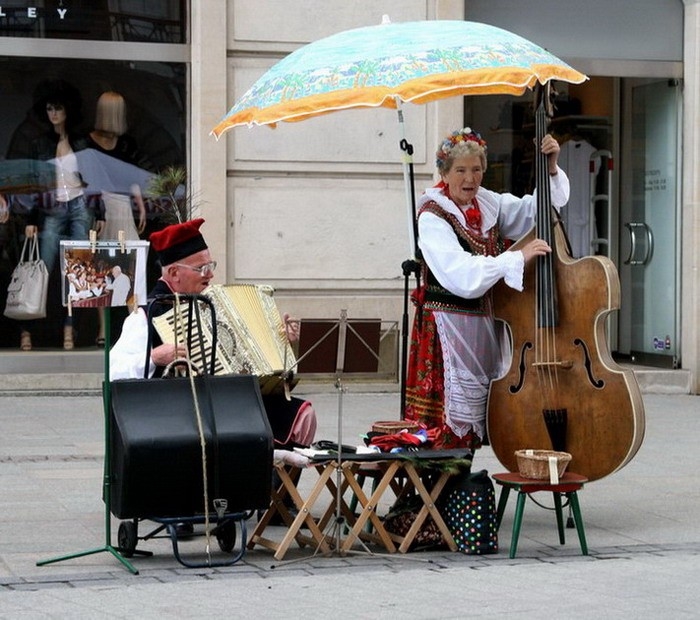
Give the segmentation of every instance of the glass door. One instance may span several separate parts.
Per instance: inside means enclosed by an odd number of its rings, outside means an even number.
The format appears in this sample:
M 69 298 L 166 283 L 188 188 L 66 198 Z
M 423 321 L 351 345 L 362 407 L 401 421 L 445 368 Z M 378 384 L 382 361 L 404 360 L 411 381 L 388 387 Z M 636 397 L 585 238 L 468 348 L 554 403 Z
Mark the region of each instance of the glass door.
M 678 367 L 680 358 L 679 321 L 680 296 L 679 245 L 679 222 L 680 170 L 679 166 L 680 86 L 677 80 L 624 80 L 623 168 L 622 173 L 620 247 L 620 273 L 622 292 L 622 306 L 620 316 L 620 341 L 622 350 L 627 349 L 632 361 L 641 364 L 666 367 Z

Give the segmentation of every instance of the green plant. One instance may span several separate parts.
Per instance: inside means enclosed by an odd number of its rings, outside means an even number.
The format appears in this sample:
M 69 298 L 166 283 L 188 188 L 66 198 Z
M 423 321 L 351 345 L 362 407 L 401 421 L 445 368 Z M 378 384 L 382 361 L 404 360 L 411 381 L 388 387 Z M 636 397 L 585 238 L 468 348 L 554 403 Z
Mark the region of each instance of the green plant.
M 197 197 L 187 185 L 187 172 L 184 166 L 168 166 L 153 177 L 148 190 L 151 198 L 154 202 L 157 210 L 165 225 L 184 222 L 193 219 L 199 207 Z

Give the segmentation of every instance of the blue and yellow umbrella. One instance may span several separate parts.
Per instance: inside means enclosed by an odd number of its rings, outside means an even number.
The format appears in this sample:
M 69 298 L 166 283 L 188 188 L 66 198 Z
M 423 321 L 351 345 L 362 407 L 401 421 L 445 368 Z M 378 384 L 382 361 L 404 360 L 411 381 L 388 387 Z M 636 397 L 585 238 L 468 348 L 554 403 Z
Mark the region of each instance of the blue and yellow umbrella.
M 344 31 L 301 47 L 270 68 L 237 102 L 211 132 L 218 137 L 230 128 L 242 125 L 274 125 L 281 121 L 297 121 L 338 110 L 362 107 L 380 107 L 397 108 L 401 102 L 424 103 L 452 96 L 499 94 L 518 95 L 539 83 L 544 84 L 552 80 L 581 84 L 587 77 L 541 47 L 507 30 L 476 22 L 435 20 L 414 22 L 390 23 Z

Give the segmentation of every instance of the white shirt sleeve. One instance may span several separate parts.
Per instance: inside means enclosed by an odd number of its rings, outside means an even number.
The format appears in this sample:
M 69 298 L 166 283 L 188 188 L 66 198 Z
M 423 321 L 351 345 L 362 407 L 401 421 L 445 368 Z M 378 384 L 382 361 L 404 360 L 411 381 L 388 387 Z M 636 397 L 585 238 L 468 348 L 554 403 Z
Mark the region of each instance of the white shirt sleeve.
M 130 378 L 143 378 L 148 336 L 148 323 L 146 314 L 140 307 L 137 312 L 129 314 L 123 323 L 121 335 L 110 352 L 110 380 Z M 152 376 L 155 370 L 155 364 L 151 361 L 149 365 L 148 377 Z
M 506 252 L 497 256 L 475 256 L 464 250 L 459 243 L 453 229 L 447 221 L 431 213 L 423 213 L 419 219 L 419 242 L 424 258 L 431 270 L 442 286 L 455 295 L 468 299 L 472 299 L 480 297 L 502 278 L 506 278 L 506 283 L 511 286 L 522 280 L 524 260 L 521 252 Z

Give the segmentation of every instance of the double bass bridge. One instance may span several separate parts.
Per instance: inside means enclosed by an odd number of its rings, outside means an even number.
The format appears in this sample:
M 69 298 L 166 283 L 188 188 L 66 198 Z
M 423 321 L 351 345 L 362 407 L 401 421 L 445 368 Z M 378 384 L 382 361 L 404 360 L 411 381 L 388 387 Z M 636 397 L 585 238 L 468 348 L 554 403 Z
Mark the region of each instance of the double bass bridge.
M 537 361 L 532 363 L 532 367 L 538 369 L 543 368 L 547 369 L 552 368 L 560 368 L 564 370 L 568 370 L 572 368 L 574 364 L 572 360 L 564 360 L 558 361 Z

